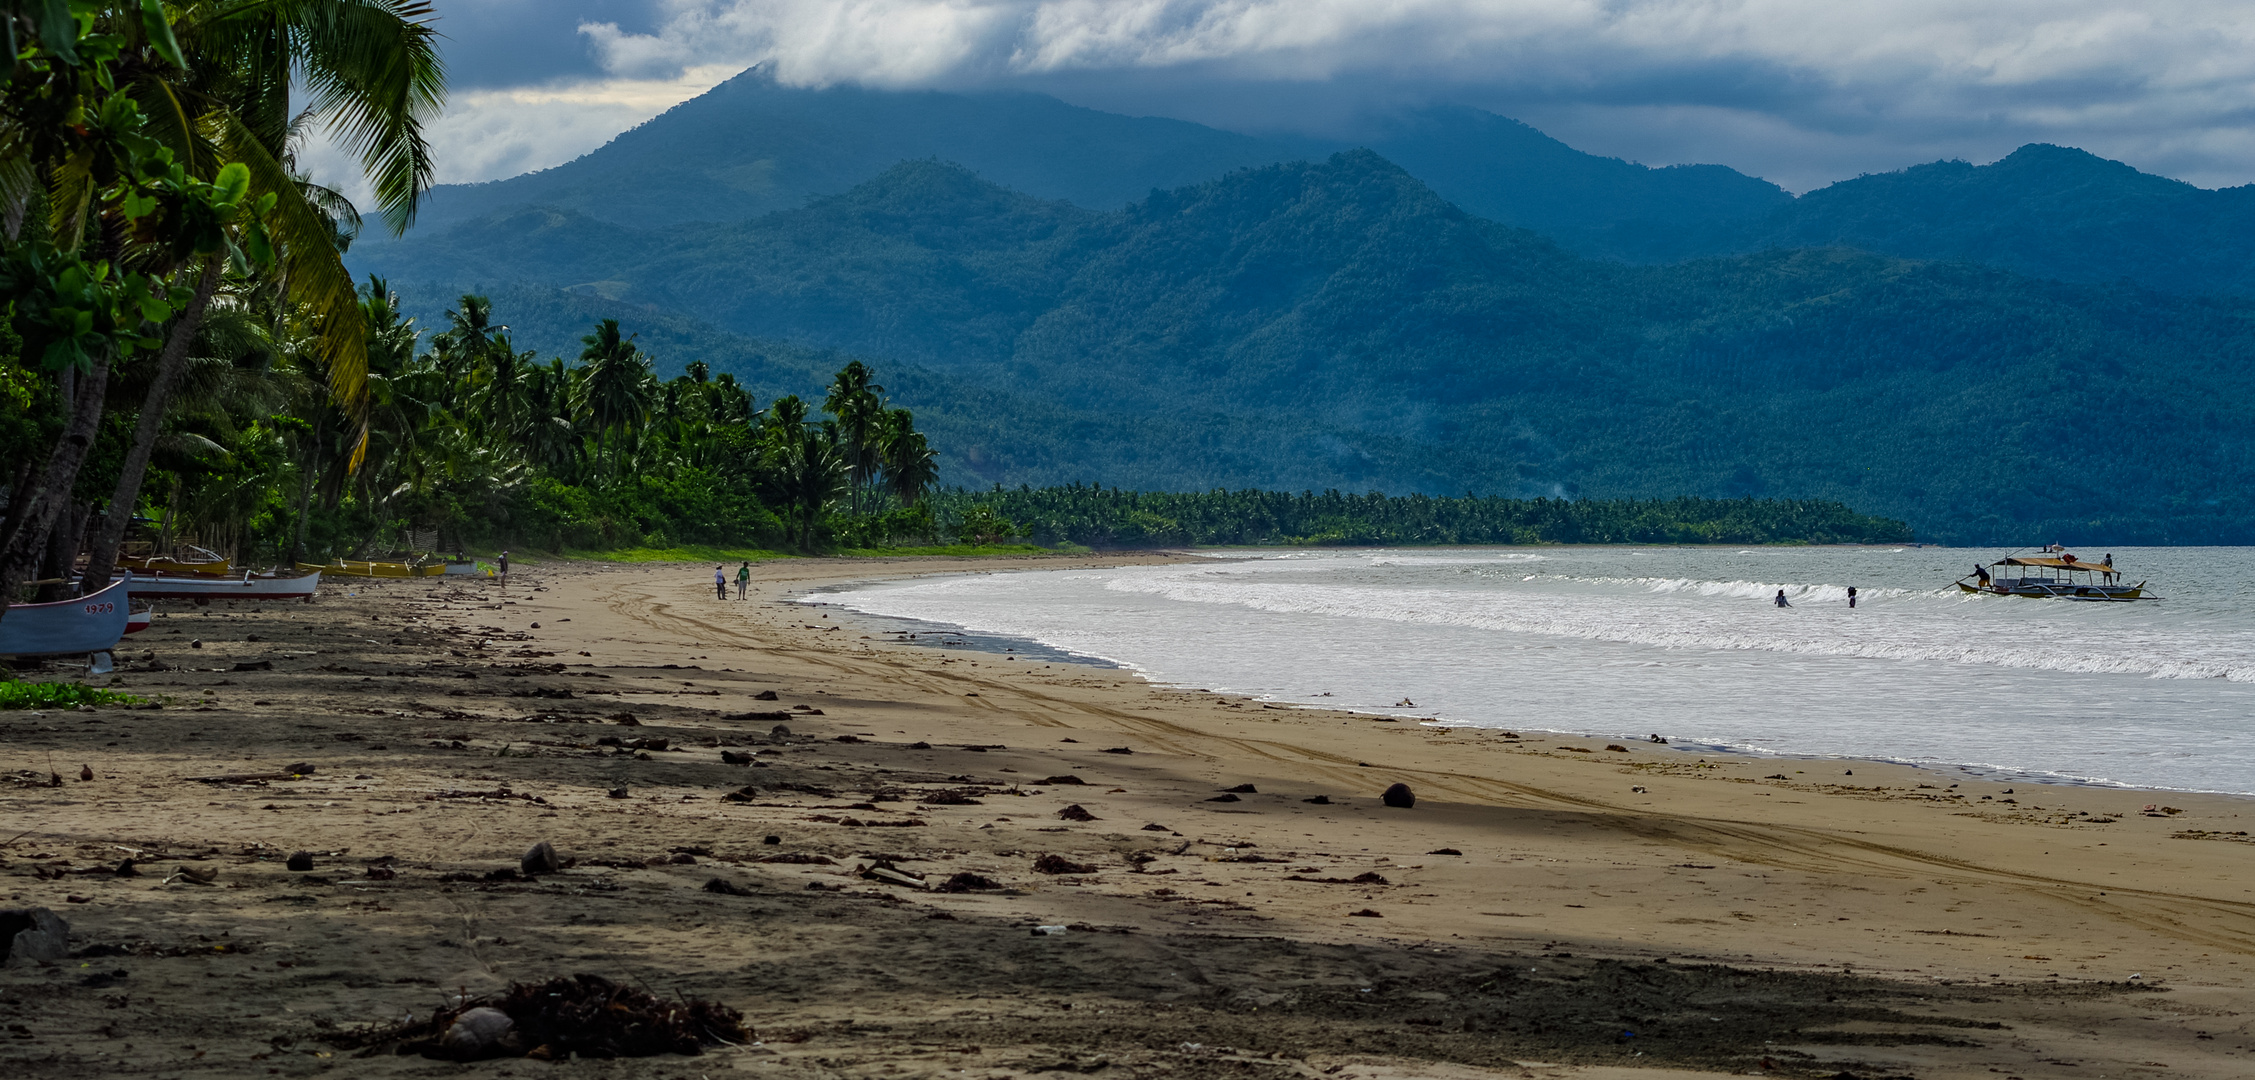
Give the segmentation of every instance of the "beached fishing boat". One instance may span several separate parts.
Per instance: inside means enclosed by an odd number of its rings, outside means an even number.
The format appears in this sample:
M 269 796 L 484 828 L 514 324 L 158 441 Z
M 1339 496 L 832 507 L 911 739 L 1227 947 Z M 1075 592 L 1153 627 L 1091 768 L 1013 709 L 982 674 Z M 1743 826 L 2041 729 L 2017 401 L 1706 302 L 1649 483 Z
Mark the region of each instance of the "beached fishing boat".
M 119 568 L 137 572 L 160 572 L 176 574 L 196 574 L 226 576 L 234 573 L 234 568 L 227 558 L 211 551 L 193 546 L 184 546 L 169 556 L 146 555 L 130 556 L 121 555 L 116 561 Z
M 2044 554 L 2032 556 L 2010 556 L 1985 566 L 1977 565 L 1974 572 L 1955 582 L 1964 593 L 2105 602 L 2159 599 L 2144 595 L 2145 580 L 2133 585 L 2120 584 L 2121 574 L 2113 567 L 2110 555 L 2100 563 L 2083 562 L 2065 550 L 2047 550 Z
M 0 619 L 0 654 L 23 657 L 76 655 L 105 652 L 115 647 L 125 633 L 130 616 L 127 581 L 119 580 L 90 596 L 55 603 L 9 605 L 5 617 Z
M 414 578 L 440 576 L 446 572 L 446 564 L 442 562 L 412 562 L 339 560 L 330 564 L 322 565 L 299 563 L 296 568 L 301 571 L 317 571 L 346 576 L 378 578 Z
M 169 573 L 132 573 L 129 578 L 131 595 L 139 599 L 171 598 L 204 601 L 212 599 L 247 600 L 313 600 L 322 573 L 317 570 L 309 573 L 289 574 L 278 572 L 263 574 L 245 573 L 227 576 Z

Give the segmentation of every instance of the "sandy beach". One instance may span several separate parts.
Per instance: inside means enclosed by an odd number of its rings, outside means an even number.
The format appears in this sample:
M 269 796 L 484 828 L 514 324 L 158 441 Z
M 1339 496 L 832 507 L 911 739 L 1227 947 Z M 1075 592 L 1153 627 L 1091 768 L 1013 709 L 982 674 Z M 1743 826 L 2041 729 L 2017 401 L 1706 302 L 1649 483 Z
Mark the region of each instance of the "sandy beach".
M 1888 764 L 1704 754 L 1656 744 L 1454 729 L 1152 686 L 1120 670 L 943 647 L 792 598 L 817 585 L 869 578 L 1075 565 L 1065 558 L 1013 560 L 786 560 L 759 565 L 748 600 L 715 600 L 708 565 L 520 564 L 514 580 L 327 581 L 314 605 L 165 605 L 151 630 L 127 641 L 115 687 L 165 700 L 164 708 L 0 714 L 0 871 L 7 907 L 46 906 L 70 921 L 72 957 L 0 969 L 0 1072 L 10 1076 L 511 1075 L 549 1067 L 517 1059 L 466 1066 L 399 1053 L 386 1029 L 462 995 L 583 971 L 738 1008 L 758 1042 L 699 1055 L 567 1063 L 579 1076 L 1029 1076 L 1039 1072 L 1178 1077 L 1619 1077 L 1721 1072 L 1814 1077 L 2244 1077 L 2255 1073 L 2255 803 L 2224 797 L 1998 782 Z M 526 880 L 519 858 L 543 840 L 570 865 Z M 1665 731 L 1666 701 L 1621 728 Z M 1395 783 L 1414 791 L 1414 808 L 1380 802 Z

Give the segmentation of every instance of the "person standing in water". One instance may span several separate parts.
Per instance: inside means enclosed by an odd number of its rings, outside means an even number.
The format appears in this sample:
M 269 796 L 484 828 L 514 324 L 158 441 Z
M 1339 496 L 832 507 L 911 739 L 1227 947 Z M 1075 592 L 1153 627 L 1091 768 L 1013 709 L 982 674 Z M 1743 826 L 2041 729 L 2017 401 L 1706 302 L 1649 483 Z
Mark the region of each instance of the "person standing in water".
M 1782 608 L 1786 608 L 1791 606 L 1786 596 L 1785 590 L 1781 588 L 1777 592 L 1774 602 L 1776 607 Z
M 1852 609 L 1856 608 L 1857 604 L 1858 591 L 1856 587 L 1850 586 L 1847 590 L 1847 594 L 1848 606 Z

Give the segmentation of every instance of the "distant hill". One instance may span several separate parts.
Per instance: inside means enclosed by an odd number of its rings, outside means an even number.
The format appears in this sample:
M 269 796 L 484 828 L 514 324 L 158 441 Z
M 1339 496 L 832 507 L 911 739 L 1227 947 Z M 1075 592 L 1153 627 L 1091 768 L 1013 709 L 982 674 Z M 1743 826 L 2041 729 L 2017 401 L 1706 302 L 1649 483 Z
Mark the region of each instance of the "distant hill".
M 810 90 L 782 86 L 757 67 L 613 139 L 597 150 L 560 166 L 491 183 L 440 186 L 430 193 L 425 229 L 526 206 L 574 211 L 617 224 L 647 227 L 694 221 L 732 221 L 805 205 L 810 198 L 844 192 L 902 161 L 935 157 L 962 164 L 1001 185 L 1094 207 L 1114 208 L 1153 190 L 1200 182 L 1236 168 L 1301 156 L 1305 149 L 1170 119 L 1129 117 L 1071 106 L 1049 96 L 1017 92 L 968 94 L 867 89 L 846 85 Z
M 1912 522 L 1926 538 L 1968 541 L 2245 542 L 2254 539 L 2255 311 L 2249 304 L 2053 283 L 1961 263 L 1920 263 L 1830 247 L 1641 266 L 1582 258 L 1535 234 L 1470 215 L 1376 153 L 1246 169 L 1104 212 L 1005 190 L 953 165 L 912 161 L 844 194 L 753 220 L 639 231 L 561 210 L 506 214 L 354 256 L 399 281 L 567 290 L 563 305 L 608 305 L 633 329 L 696 319 L 718 329 L 678 335 L 659 354 L 734 367 L 748 336 L 862 355 L 907 376 L 894 390 L 906 405 L 983 426 L 973 446 L 940 438 L 954 482 L 1092 481 L 1157 490 L 1244 484 L 1460 493 L 1818 497 Z
M 1623 239 L 1656 230 L 1672 235 L 1727 231 L 1727 223 L 1752 221 L 1791 205 L 1794 198 L 1778 186 L 1720 165 L 1684 165 L 1655 168 L 1577 150 L 1521 122 L 1476 109 L 1438 105 L 1388 118 L 1372 135 L 1356 143 L 1396 163 L 1445 198 L 1474 215 L 1540 232 L 1573 249 L 1623 243 Z M 1349 149 L 1347 144 L 1332 144 L 1328 149 Z
M 1131 117 L 1071 105 L 1039 93 L 875 90 L 845 85 L 811 90 L 781 86 L 764 69 L 753 69 L 564 165 L 492 183 L 441 186 L 432 192 L 422 219 L 424 231 L 523 207 L 570 211 L 615 224 L 644 228 L 693 221 L 732 221 L 799 207 L 816 197 L 842 193 L 904 160 L 935 159 L 956 163 L 1005 188 L 1094 209 L 1115 209 L 1149 194 L 1211 179 L 1238 168 L 1325 156 L 1361 143 L 1295 138 L 1257 138 L 1172 119 Z M 1778 187 L 1717 165 L 1654 168 L 1582 153 L 1516 121 L 1474 109 L 1445 107 L 1407 112 L 1379 123 L 1365 142 L 1475 214 L 1544 231 L 1574 232 L 1639 221 L 1677 228 L 1762 214 L 1790 200 Z
M 1807 193 L 1760 216 L 1682 226 L 1611 225 L 1559 233 L 1587 253 L 1646 262 L 1772 249 L 1843 246 L 1917 259 L 1966 261 L 2063 281 L 2103 284 L 2123 282 L 2170 293 L 2255 295 L 2255 185 L 2213 190 L 2154 175 L 2075 149 L 2033 143 L 1988 166 L 1948 160 L 1844 181 Z
M 536 207 L 639 230 L 698 221 L 739 222 L 847 191 L 905 160 L 957 163 L 993 184 L 1039 198 L 1102 211 L 1244 168 L 1325 157 L 1341 149 L 1369 147 L 1473 215 L 1534 230 L 1581 254 L 1647 264 L 1774 249 L 1840 246 L 1923 260 L 1961 260 L 2058 280 L 2099 284 L 2123 281 L 2169 293 L 2255 295 L 2255 186 L 2209 191 L 2068 148 L 2032 144 L 1989 166 L 1945 161 L 1844 181 L 1795 198 L 1774 185 L 1716 164 L 1656 168 L 1581 152 L 1527 125 L 1476 109 L 1446 106 L 1408 110 L 1377 119 L 1359 141 L 1249 136 L 1177 120 L 1113 114 L 1023 92 L 960 93 L 782 86 L 755 68 L 561 166 L 488 184 L 442 186 L 432 192 L 419 233 Z M 390 243 L 372 234 L 361 242 L 372 251 Z

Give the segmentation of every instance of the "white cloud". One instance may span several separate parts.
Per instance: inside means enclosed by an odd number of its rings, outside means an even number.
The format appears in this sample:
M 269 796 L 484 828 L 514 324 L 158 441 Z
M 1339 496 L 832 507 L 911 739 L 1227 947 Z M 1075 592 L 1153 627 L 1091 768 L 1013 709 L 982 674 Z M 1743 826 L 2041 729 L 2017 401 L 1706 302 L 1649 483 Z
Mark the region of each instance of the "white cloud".
M 1001 84 L 1083 88 L 1086 103 L 1138 112 L 1136 100 L 1169 101 L 1184 118 L 1229 121 L 1227 102 L 1201 106 L 1168 86 L 1191 80 L 1218 93 L 1252 84 L 1362 83 L 1387 102 L 1415 95 L 1479 104 L 1538 123 L 1570 142 L 1650 162 L 1717 160 L 1800 187 L 1948 153 L 1990 159 L 2027 140 L 2065 142 L 2212 185 L 2255 180 L 2255 5 L 2196 0 L 1904 0 L 1842 3 L 1811 0 L 649 0 L 645 34 L 598 22 L 578 27 L 610 78 L 561 89 L 476 92 L 459 97 L 437 133 L 449 179 L 492 178 L 560 162 L 738 70 L 767 61 L 784 84 L 960 87 Z
M 738 67 L 703 65 L 676 69 L 663 78 L 619 78 L 453 93 L 445 114 L 425 131 L 433 147 L 436 183 L 469 183 L 508 177 L 559 165 L 595 149 L 620 134 L 705 91 L 739 71 Z M 309 147 L 299 158 L 316 180 L 338 188 L 366 208 L 368 188 L 355 161 L 325 142 Z
M 1841 84 L 2009 87 L 2124 76 L 2159 88 L 2222 79 L 2244 82 L 2254 70 L 2255 8 L 2206 0 L 2006 0 L 1972 4 L 1959 0 L 1901 0 L 1891 3 L 1816 3 L 1809 0 L 659 0 L 655 32 L 629 35 L 609 26 L 586 28 L 612 71 L 645 74 L 658 66 L 774 60 L 785 83 L 917 84 L 968 77 L 1227 63 L 1250 75 L 1304 78 L 1380 73 L 1487 83 L 1521 78 L 1520 64 L 1551 80 L 1595 59 L 1606 64 L 1580 73 L 1593 83 L 1620 69 L 1720 60 L 1760 61 L 1808 71 Z

